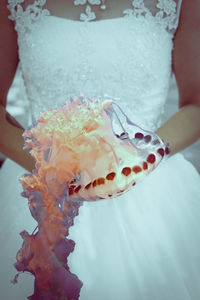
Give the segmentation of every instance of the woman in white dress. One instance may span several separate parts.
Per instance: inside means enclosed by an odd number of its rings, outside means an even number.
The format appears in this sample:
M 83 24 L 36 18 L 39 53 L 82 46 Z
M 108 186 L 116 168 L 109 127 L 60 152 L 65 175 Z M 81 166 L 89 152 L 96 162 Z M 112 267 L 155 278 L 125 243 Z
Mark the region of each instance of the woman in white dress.
M 145 129 L 154 131 L 166 142 L 170 143 L 171 155 L 140 183 L 133 189 L 117 198 L 95 202 L 86 202 L 80 208 L 69 233 L 69 238 L 75 242 L 75 248 L 68 258 L 68 263 L 71 273 L 76 274 L 83 286 L 76 295 L 67 291 L 63 299 L 98 300 L 198 300 L 200 296 L 200 181 L 199 172 L 178 152 L 200 138 L 200 1 L 148 0 L 123 1 L 77 0 L 72 1 L 34 0 L 27 1 L 19 0 L 2 0 L 0 6 L 0 18 L 1 22 L 0 35 L 1 46 L 0 59 L 0 114 L 0 151 L 8 157 L 0 173 L 1 254 L 0 271 L 1 300 L 13 299 L 22 300 L 34 293 L 33 277 L 26 274 L 20 275 L 18 284 L 13 286 L 10 282 L 16 273 L 14 266 L 16 252 L 21 248 L 22 240 L 18 233 L 25 229 L 32 233 L 37 223 L 32 219 L 27 206 L 27 199 L 21 197 L 22 188 L 18 180 L 23 173 L 34 170 L 34 160 L 27 151 L 23 150 L 24 141 L 22 137 L 23 129 L 6 111 L 7 93 L 12 81 L 19 61 L 30 105 L 31 123 L 35 122 L 41 111 L 61 105 L 70 97 L 82 92 L 88 97 L 109 95 L 117 100 L 132 120 Z M 160 122 L 166 99 L 171 72 L 175 74 L 179 90 L 179 111 L 162 126 Z M 29 299 L 61 299 L 49 295 L 35 296 Z

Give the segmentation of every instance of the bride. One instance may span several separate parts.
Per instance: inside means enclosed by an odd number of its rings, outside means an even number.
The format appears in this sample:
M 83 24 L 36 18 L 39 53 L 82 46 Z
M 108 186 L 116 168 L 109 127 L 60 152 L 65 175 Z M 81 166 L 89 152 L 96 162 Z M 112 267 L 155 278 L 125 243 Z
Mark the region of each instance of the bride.
M 140 183 L 126 193 L 116 198 L 94 202 L 84 202 L 69 232 L 69 238 L 75 242 L 75 248 L 68 258 L 68 263 L 71 273 L 75 274 L 82 283 L 79 296 L 74 298 L 69 294 L 67 299 L 94 300 L 198 300 L 200 296 L 200 180 L 198 172 L 179 152 L 200 138 L 200 36 L 200 1 L 174 0 L 107 0 L 103 1 L 95 0 L 2 0 L 0 7 L 0 38 L 1 42 L 0 61 L 0 151 L 8 157 L 0 172 L 1 260 L 0 275 L 1 299 L 24 300 L 34 292 L 34 279 L 28 274 L 22 274 L 17 285 L 9 283 L 17 273 L 14 268 L 15 256 L 22 243 L 19 233 L 25 229 L 31 233 L 36 228 L 36 222 L 31 218 L 26 199 L 20 196 L 22 188 L 18 180 L 25 172 L 32 172 L 35 166 L 35 161 L 27 150 L 23 150 L 24 142 L 22 135 L 24 129 L 6 110 L 7 93 L 12 82 L 18 63 L 21 69 L 30 106 L 31 120 L 30 125 L 35 122 L 42 111 L 62 105 L 67 99 L 82 92 L 89 97 L 97 95 L 103 98 L 109 97 L 114 98 L 133 121 L 144 129 L 156 132 L 165 142 L 170 144 L 171 155 Z M 162 126 L 160 121 L 164 109 L 171 73 L 175 74 L 179 91 L 179 111 Z M 36 296 L 29 299 L 56 299 L 58 298 Z

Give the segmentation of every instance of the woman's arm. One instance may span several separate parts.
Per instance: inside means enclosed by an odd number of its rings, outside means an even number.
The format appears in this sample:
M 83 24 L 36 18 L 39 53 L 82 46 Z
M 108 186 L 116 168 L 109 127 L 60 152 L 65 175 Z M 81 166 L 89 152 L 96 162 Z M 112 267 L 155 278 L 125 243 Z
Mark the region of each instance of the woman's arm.
M 24 142 L 22 135 L 24 131 L 24 129 L 5 109 L 1 104 L 0 107 L 0 152 L 1 152 L 31 173 L 34 168 L 35 164 L 35 162 L 33 158 L 27 150 L 23 150 Z
M 13 80 L 18 62 L 17 34 L 14 29 L 13 23 L 8 18 L 9 12 L 7 8 L 7 0 L 2 0 L 0 4 L 0 151 L 8 157 L 29 171 L 32 171 L 34 168 L 34 161 L 29 152 L 23 150 L 24 140 L 22 134 L 24 131 L 23 127 L 11 116 L 5 111 L 6 104 L 8 91 Z
M 159 128 L 156 132 L 165 142 L 169 142 L 171 146 L 171 154 L 174 154 L 192 144 L 200 138 L 200 0 L 195 0 L 191 1 L 183 0 L 182 5 L 179 26 L 174 38 L 173 63 L 173 71 L 176 77 L 179 93 L 179 111 L 168 120 L 164 125 Z

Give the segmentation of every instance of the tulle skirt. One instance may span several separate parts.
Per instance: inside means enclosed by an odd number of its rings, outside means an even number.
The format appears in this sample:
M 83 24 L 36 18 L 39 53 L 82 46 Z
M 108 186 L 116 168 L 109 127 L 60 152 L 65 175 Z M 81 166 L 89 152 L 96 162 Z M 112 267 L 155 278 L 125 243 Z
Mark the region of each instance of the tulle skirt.
M 126 193 L 116 198 L 94 202 L 86 202 L 79 208 L 79 214 L 74 220 L 74 225 L 70 228 L 69 237 L 76 243 L 75 248 L 68 258 L 68 264 L 72 273 L 76 274 L 83 283 L 80 295 L 80 300 L 200 300 L 200 176 L 191 163 L 184 159 L 183 154 L 177 153 L 163 162 L 149 175 Z M 26 171 L 8 159 L 0 172 L 0 182 L 1 186 L 0 199 L 1 235 L 0 300 L 24 300 L 33 293 L 33 279 L 31 275 L 24 274 L 20 278 L 18 284 L 13 286 L 10 282 L 16 273 L 12 265 L 15 261 L 15 256 L 22 243 L 19 233 L 25 229 L 30 232 L 36 227 L 36 223 L 32 218 L 28 210 L 27 199 L 20 196 L 22 189 L 18 179 Z

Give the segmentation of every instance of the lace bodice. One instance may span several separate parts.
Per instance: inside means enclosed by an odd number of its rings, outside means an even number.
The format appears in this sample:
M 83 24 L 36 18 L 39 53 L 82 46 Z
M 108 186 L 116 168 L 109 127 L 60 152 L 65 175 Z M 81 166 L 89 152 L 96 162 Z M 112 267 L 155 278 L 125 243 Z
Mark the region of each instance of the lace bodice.
M 161 115 L 164 109 L 171 72 L 171 53 L 173 49 L 173 36 L 178 24 L 178 19 L 181 5 L 181 1 L 176 2 L 172 0 L 151 0 L 145 1 L 141 0 L 127 1 L 73 0 L 68 8 L 69 1 L 53 1 L 37 0 L 33 1 L 15 0 L 9 0 L 10 17 L 15 23 L 15 28 L 18 33 L 18 37 L 20 64 L 32 114 L 32 121 L 35 121 L 40 112 L 63 104 L 69 97 L 82 93 L 87 96 L 114 97 L 127 112 L 135 122 L 147 129 L 155 130 L 160 124 Z

